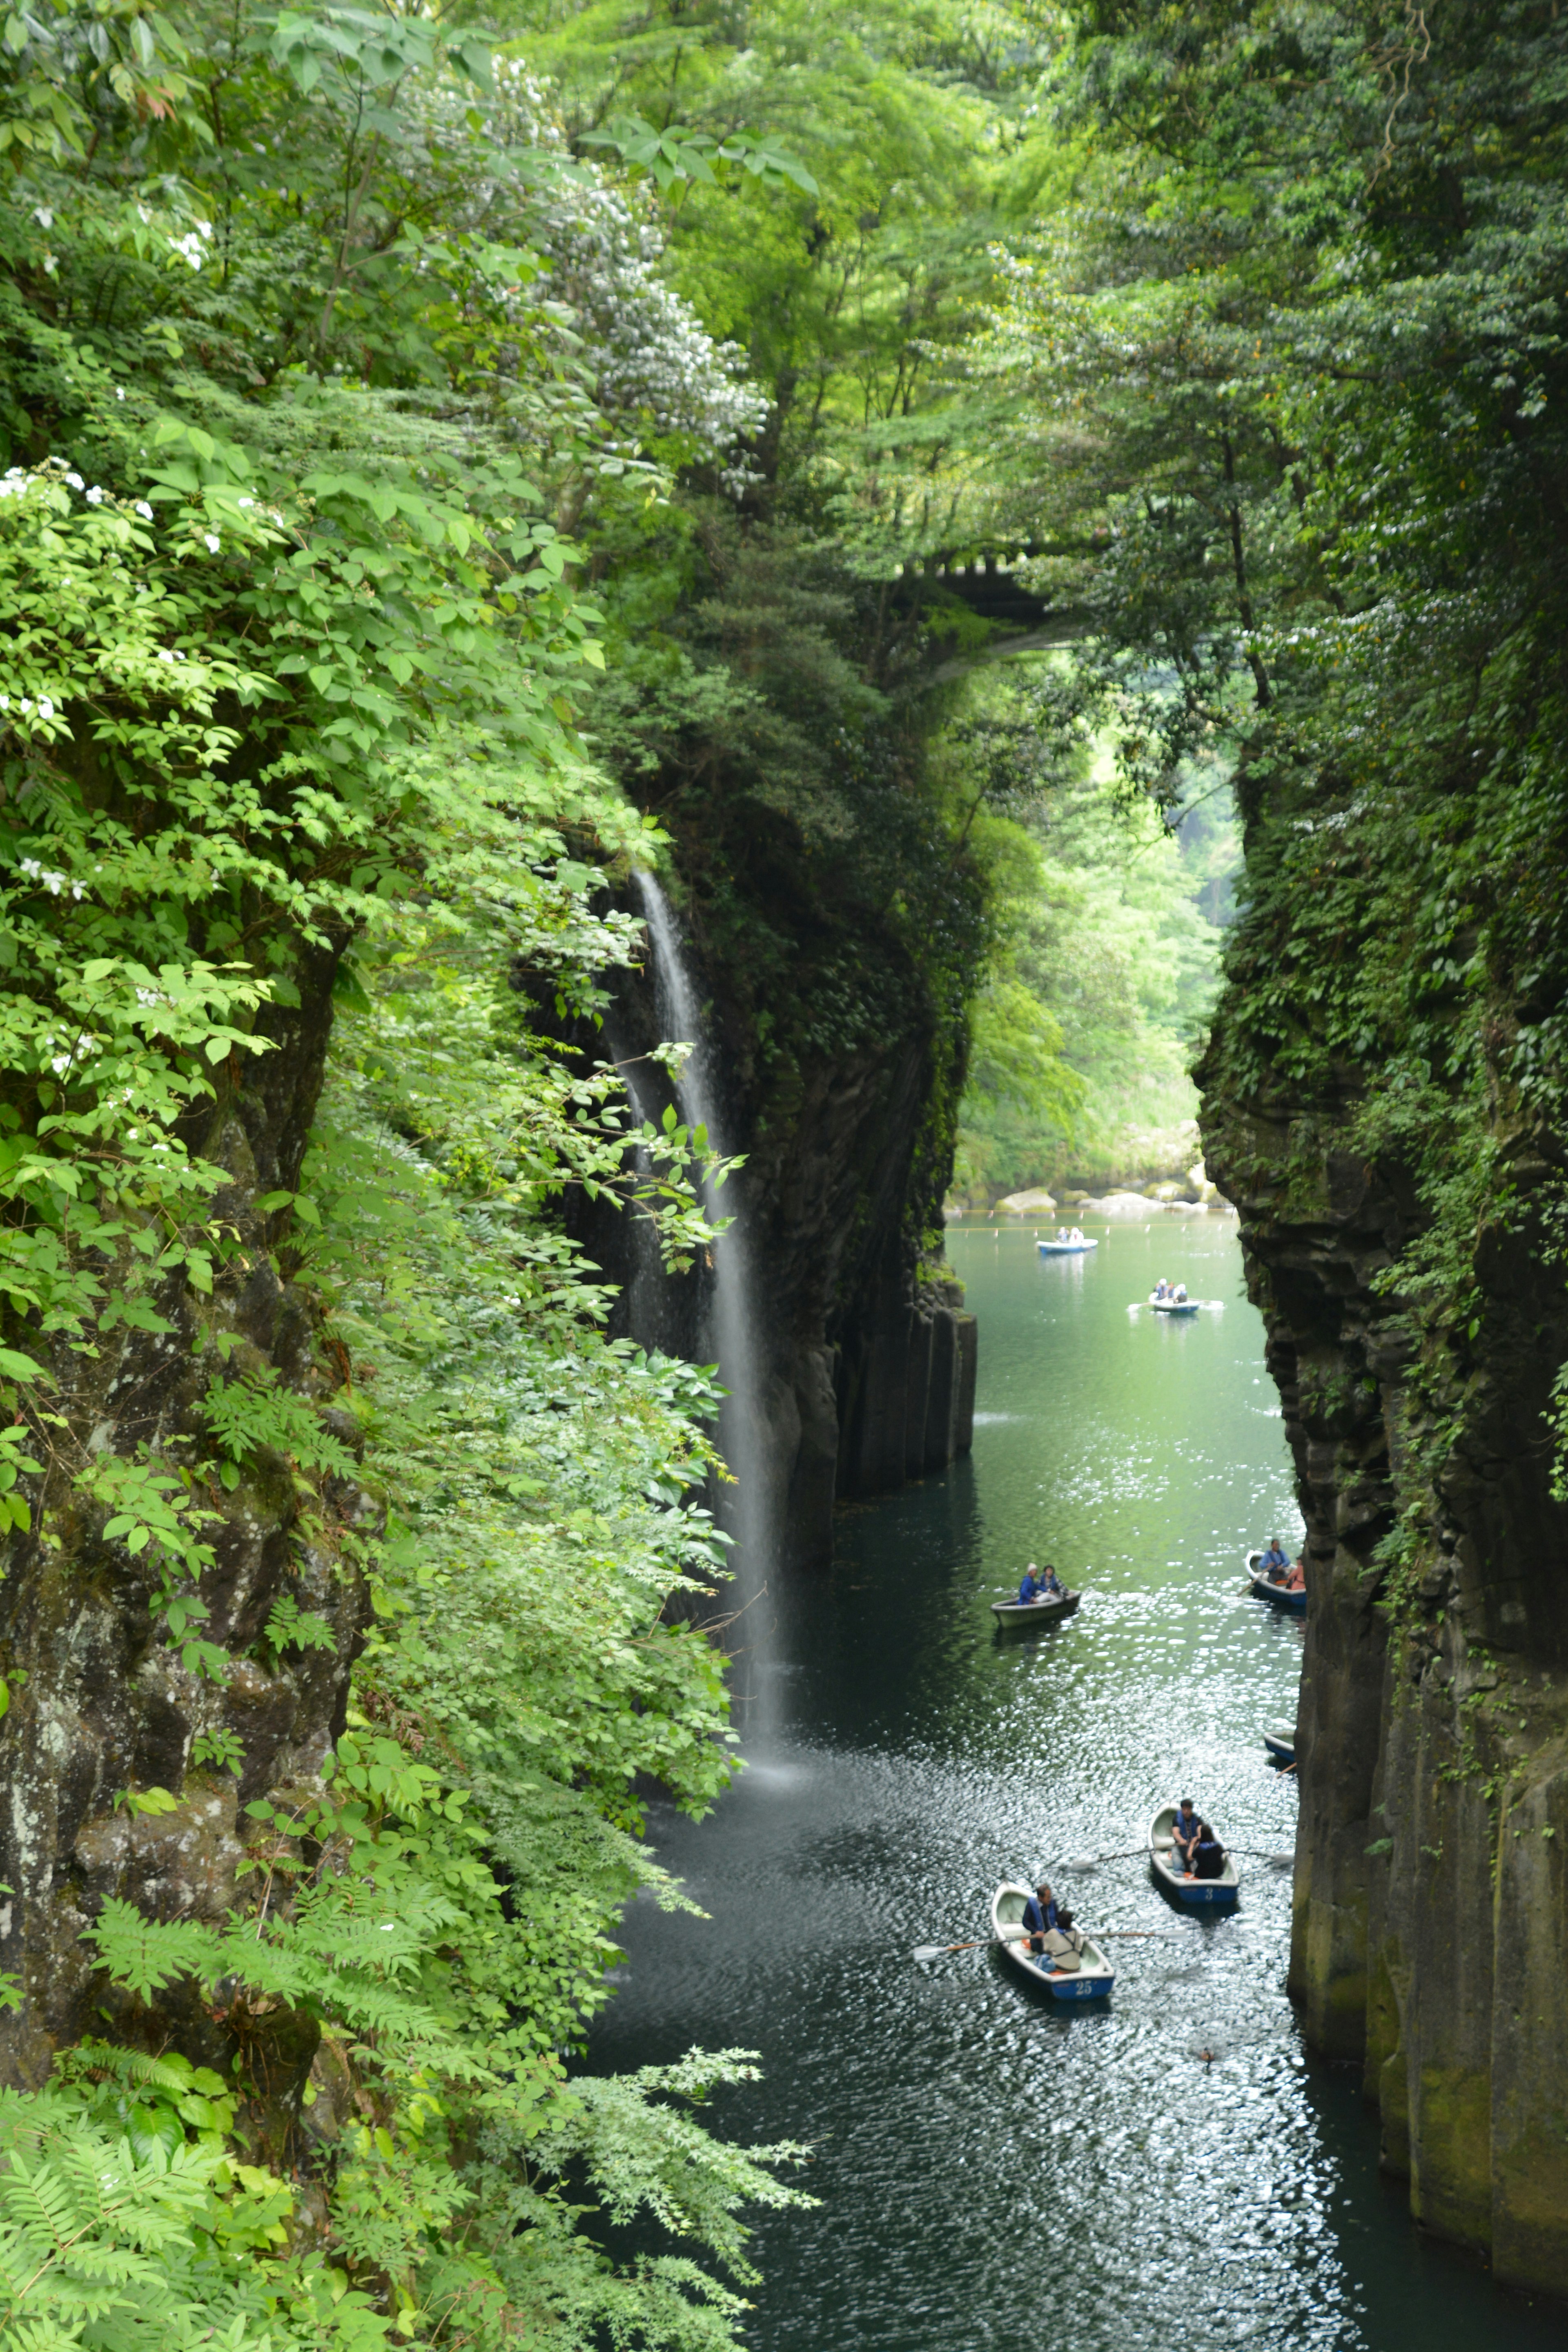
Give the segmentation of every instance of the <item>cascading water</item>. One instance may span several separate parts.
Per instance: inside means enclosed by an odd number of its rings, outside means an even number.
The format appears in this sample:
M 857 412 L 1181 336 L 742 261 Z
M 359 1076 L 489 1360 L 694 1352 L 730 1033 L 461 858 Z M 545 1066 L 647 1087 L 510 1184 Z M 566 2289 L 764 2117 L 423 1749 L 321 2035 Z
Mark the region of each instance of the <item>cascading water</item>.
M 763 1372 L 741 1186 L 734 1179 L 721 1188 L 705 1174 L 701 1184 L 705 1209 L 710 1222 L 731 1221 L 715 1244 L 705 1338 L 727 1392 L 720 1418 L 717 1444 L 737 1484 L 721 1494 L 716 1515 L 733 1542 L 730 1559 L 738 1618 L 733 1644 L 738 1662 L 750 1668 L 739 1676 L 750 1728 L 758 1729 L 766 1695 L 765 1655 L 772 1619 L 765 1591 L 775 1551 L 765 1437 Z M 710 1149 L 722 1154 L 727 1147 L 719 1106 L 714 1056 L 669 905 L 653 875 L 639 869 L 635 876 L 647 927 L 653 966 L 656 1013 L 664 1037 L 693 1046 L 676 1086 L 677 1105 L 688 1127 L 705 1127 Z

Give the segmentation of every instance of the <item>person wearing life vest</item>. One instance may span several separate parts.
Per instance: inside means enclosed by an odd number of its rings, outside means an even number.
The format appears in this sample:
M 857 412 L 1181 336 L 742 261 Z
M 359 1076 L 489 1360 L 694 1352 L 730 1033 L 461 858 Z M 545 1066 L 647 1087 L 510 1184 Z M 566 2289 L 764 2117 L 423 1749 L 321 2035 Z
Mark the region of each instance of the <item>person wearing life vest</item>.
M 1184 1870 L 1191 1871 L 1191 1854 L 1202 1826 L 1190 1797 L 1182 1797 L 1172 1827 L 1173 1857 L 1179 1859 L 1180 1866 Z
M 1286 1591 L 1305 1591 L 1306 1578 L 1303 1557 L 1297 1557 L 1283 1582 Z
M 1064 1597 L 1065 1590 L 1053 1565 L 1047 1564 L 1039 1581 L 1038 1590 L 1042 1599 L 1053 1600 Z
M 1259 1558 L 1258 1572 L 1272 1583 L 1279 1584 L 1284 1582 L 1289 1564 L 1287 1556 L 1280 1546 L 1278 1536 L 1272 1536 L 1268 1548 Z

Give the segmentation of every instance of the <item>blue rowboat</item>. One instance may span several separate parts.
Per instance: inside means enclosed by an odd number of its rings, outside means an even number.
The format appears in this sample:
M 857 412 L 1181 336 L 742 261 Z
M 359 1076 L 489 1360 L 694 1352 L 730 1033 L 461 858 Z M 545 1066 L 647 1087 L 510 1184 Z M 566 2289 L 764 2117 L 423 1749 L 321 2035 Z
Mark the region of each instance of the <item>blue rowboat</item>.
M 1194 1300 L 1178 1301 L 1168 1298 L 1163 1299 L 1151 1293 L 1146 1303 L 1154 1312 L 1175 1318 L 1194 1317 L 1200 1310 L 1201 1302 Z
M 1160 1890 L 1183 1909 L 1199 1911 L 1228 1910 L 1237 1906 L 1239 1892 L 1239 1874 L 1233 1856 L 1226 1853 L 1223 1873 L 1217 1880 L 1195 1880 L 1173 1863 L 1172 1831 L 1176 1807 L 1170 1804 L 1155 1814 L 1149 1832 L 1149 1851 L 1152 1874 Z
M 1084 1254 L 1099 1247 L 1098 1239 L 1091 1238 L 1063 1242 L 1037 1240 L 1037 1251 L 1043 1256 L 1072 1255 Z
M 1032 1630 L 1060 1622 L 1077 1611 L 1081 1598 L 1080 1591 L 1068 1591 L 1057 1599 L 1024 1603 L 1015 1600 L 1009 1602 L 992 1602 L 991 1607 L 999 1630 Z
M 1076 2004 L 1107 1998 L 1114 1986 L 1114 1970 L 1100 1947 L 1086 1937 L 1080 1954 L 1033 1955 L 1029 1951 L 1022 1916 L 1031 1891 L 1019 1884 L 1003 1883 L 994 1895 L 991 1909 L 992 1932 L 1005 1959 L 1037 1990 L 1047 1991 L 1055 2000 Z
M 1262 1736 L 1266 1748 L 1276 1760 L 1283 1764 L 1289 1764 L 1295 1762 L 1296 1748 L 1296 1734 L 1294 1727 L 1279 1724 L 1266 1727 Z
M 1268 1578 L 1257 1573 L 1257 1567 L 1262 1557 L 1261 1551 L 1256 1550 L 1247 1555 L 1253 1595 L 1264 1600 L 1280 1612 L 1305 1616 L 1308 1596 L 1305 1589 L 1291 1591 L 1269 1581 Z

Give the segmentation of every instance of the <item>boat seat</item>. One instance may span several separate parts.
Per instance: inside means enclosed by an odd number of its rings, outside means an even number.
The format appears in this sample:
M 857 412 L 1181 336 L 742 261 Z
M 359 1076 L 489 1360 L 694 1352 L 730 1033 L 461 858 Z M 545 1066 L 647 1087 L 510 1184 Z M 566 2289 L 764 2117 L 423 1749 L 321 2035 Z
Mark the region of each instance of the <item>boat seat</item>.
M 1168 1835 L 1155 1837 L 1153 1843 L 1156 1851 L 1167 1853 L 1171 1851 L 1173 1844 L 1173 1838 Z

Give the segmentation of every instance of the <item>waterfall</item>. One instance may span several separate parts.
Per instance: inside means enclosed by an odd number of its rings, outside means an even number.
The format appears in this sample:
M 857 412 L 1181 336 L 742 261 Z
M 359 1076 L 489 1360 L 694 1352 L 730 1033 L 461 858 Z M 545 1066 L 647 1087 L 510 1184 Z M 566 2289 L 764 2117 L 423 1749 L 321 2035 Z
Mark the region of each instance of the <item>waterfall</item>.
M 764 1593 L 774 1550 L 768 1487 L 763 1381 L 743 1200 L 736 1179 L 721 1188 L 704 1173 L 700 1191 L 710 1222 L 732 1221 L 716 1243 L 704 1337 L 726 1391 L 718 1428 L 718 1447 L 737 1484 L 721 1489 L 715 1516 L 732 1540 L 729 1561 L 739 1619 L 731 1641 L 738 1662 L 751 1666 L 739 1676 L 753 1729 L 764 1691 L 762 1670 L 773 1615 Z M 663 1038 L 692 1045 L 675 1091 L 680 1115 L 689 1127 L 705 1126 L 710 1150 L 723 1153 L 727 1147 L 718 1097 L 716 1060 L 685 959 L 673 912 L 653 875 L 638 868 L 634 877 L 642 900 L 652 955 L 656 1014 Z

